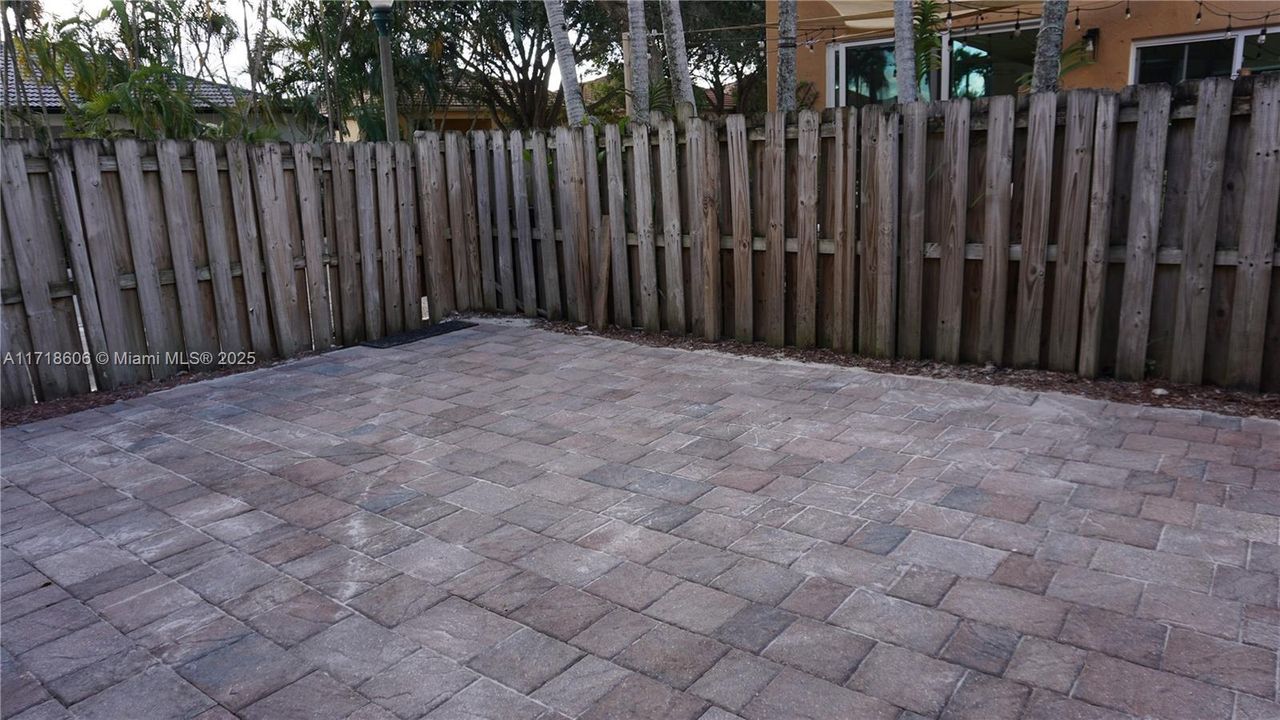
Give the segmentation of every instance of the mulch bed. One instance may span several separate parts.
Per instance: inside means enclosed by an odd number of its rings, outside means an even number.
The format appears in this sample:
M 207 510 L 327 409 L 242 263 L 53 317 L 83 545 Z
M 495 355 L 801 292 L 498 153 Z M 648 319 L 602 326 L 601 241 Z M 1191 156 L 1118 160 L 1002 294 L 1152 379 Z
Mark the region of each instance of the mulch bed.
M 1255 416 L 1280 420 L 1280 393 L 1254 393 L 1203 385 L 1179 385 L 1159 380 L 1132 382 L 1107 378 L 1089 379 L 1068 373 L 1029 369 L 998 368 L 994 366 L 954 365 L 925 360 L 879 359 L 839 353 L 829 349 L 774 348 L 760 343 L 744 343 L 734 340 L 712 342 L 692 337 L 608 327 L 599 331 L 571 322 L 538 320 L 537 327 L 569 335 L 594 335 L 655 347 L 665 347 L 688 350 L 710 350 L 745 356 L 860 368 L 873 372 L 958 380 L 987 385 L 1009 386 L 1039 392 L 1056 392 L 1121 403 L 1198 410 L 1242 417 Z

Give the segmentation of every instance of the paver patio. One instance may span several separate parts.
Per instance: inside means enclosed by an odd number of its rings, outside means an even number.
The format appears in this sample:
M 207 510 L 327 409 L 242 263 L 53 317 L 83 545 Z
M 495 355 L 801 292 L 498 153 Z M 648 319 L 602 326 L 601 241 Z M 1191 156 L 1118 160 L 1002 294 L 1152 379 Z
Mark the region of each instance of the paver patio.
M 201 383 L 3 432 L 3 716 L 27 718 L 706 718 L 1192 718 L 1196 720 L 1278 718 L 1276 649 L 1280 646 L 1280 423 L 1120 405 L 1016 390 L 646 347 L 593 337 L 570 337 L 514 325 L 486 325 L 390 350 L 352 348 L 261 371 Z

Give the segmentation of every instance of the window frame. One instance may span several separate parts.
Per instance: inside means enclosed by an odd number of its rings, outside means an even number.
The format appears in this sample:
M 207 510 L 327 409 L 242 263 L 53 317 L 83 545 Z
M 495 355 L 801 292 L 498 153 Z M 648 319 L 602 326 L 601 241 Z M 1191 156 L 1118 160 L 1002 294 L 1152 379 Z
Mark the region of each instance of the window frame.
M 1138 40 L 1133 40 L 1130 45 L 1130 57 L 1128 79 L 1128 84 L 1132 85 L 1137 83 L 1138 74 L 1139 52 L 1142 48 L 1189 44 L 1190 43 L 1215 40 L 1234 39 L 1231 74 L 1228 76 L 1233 80 L 1239 77 L 1242 68 L 1245 44 L 1250 39 L 1262 33 L 1264 26 L 1257 27 L 1205 32 Z M 1270 25 L 1264 27 L 1268 33 L 1280 32 L 1280 26 Z

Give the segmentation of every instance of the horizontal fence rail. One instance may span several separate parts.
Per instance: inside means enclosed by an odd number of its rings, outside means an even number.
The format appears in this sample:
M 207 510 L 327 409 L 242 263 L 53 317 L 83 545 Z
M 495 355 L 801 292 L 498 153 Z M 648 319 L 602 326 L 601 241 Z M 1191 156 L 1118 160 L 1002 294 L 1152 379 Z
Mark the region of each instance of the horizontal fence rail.
M 1049 369 L 1280 391 L 1280 237 L 1280 75 L 1238 80 L 1213 79 L 1194 84 L 967 100 L 765 115 L 762 122 L 658 119 L 652 126 L 557 128 L 548 132 L 419 133 L 410 143 L 287 144 L 67 140 L 48 149 L 13 140 L 3 146 L 3 404 L 10 407 L 235 363 L 286 357 L 396 334 L 460 311 L 492 311 L 800 347 L 820 346 L 866 355 Z

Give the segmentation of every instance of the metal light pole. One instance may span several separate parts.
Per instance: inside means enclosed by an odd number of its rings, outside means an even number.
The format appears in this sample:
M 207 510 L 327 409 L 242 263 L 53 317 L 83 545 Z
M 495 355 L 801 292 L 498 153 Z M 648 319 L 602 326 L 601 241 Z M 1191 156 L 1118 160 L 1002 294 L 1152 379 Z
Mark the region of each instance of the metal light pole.
M 386 134 L 388 141 L 394 142 L 399 140 L 399 133 L 390 41 L 391 8 L 394 0 L 368 0 L 372 10 L 372 18 L 379 36 L 379 52 Z

